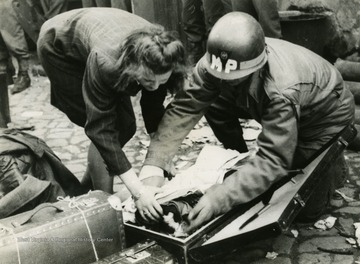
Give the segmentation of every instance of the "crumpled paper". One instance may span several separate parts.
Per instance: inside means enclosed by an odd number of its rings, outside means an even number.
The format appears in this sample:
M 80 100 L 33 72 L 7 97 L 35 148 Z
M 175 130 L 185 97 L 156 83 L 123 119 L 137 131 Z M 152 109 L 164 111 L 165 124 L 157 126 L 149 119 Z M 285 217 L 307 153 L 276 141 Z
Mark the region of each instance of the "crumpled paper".
M 336 217 L 330 216 L 325 219 L 319 220 L 314 224 L 314 227 L 326 231 L 324 230 L 331 229 L 333 227 L 337 219 Z

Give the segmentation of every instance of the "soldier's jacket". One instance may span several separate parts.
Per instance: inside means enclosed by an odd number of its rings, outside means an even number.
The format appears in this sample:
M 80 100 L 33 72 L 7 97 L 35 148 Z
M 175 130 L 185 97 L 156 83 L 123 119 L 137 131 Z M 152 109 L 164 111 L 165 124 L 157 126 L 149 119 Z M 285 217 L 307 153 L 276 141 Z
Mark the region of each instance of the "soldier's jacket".
M 303 157 L 307 158 L 338 133 L 352 121 L 354 116 L 354 102 L 352 94 L 344 85 L 341 75 L 331 64 L 309 50 L 282 40 L 266 38 L 268 57 L 268 62 L 263 68 L 253 74 L 246 87 L 239 86 L 236 101 L 237 105 L 247 112 L 254 119 L 261 123 L 263 128 L 257 140 L 259 149 L 254 159 L 243 166 L 235 173 L 224 181 L 222 194 L 225 201 L 225 207 L 223 211 L 230 209 L 233 205 L 246 202 L 258 196 L 268 189 L 271 184 L 287 174 L 287 170 L 292 168 L 294 161 L 295 153 L 300 153 Z M 203 65 L 205 56 L 198 63 L 194 71 L 195 85 L 190 85 L 177 95 L 168 108 L 161 122 L 157 133 L 149 148 L 145 164 L 152 165 L 167 169 L 180 144 L 185 137 L 204 114 L 211 103 L 215 101 L 222 89 L 227 89 L 227 84 L 223 81 L 215 79 L 208 73 Z

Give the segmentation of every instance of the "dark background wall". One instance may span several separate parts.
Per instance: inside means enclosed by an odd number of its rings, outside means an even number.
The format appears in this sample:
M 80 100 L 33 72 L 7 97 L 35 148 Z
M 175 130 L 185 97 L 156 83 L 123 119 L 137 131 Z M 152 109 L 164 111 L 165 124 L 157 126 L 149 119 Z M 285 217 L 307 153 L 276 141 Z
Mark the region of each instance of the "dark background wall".
M 345 57 L 359 49 L 360 37 L 360 16 L 359 12 L 360 8 L 360 0 L 279 0 L 279 10 L 285 10 L 294 9 L 303 10 L 311 12 L 318 12 L 331 11 L 330 15 L 325 20 L 314 24 L 314 26 L 318 28 L 321 33 L 320 36 L 313 36 L 323 43 L 327 53 L 334 57 Z
M 297 10 L 309 13 L 323 15 L 321 16 L 316 16 L 312 19 L 301 19 L 289 21 L 282 19 L 282 25 L 284 33 L 284 39 L 294 42 L 312 49 L 332 62 L 338 58 L 343 58 L 357 51 L 359 47 L 360 37 L 360 16 L 358 12 L 360 9 L 360 0 L 278 0 L 280 12 L 291 10 Z M 173 29 L 178 30 L 181 36 L 183 36 L 182 30 L 181 11 L 181 0 L 132 0 L 133 12 L 153 22 L 162 24 L 168 29 Z
M 323 14 L 323 17 L 318 17 L 289 20 L 282 18 L 282 24 L 284 39 L 294 42 L 307 47 L 313 50 L 333 62 L 337 58 L 344 58 L 358 50 L 360 42 L 360 15 L 358 11 L 360 10 L 360 0 L 278 0 L 280 13 L 290 10 L 298 10 L 309 13 Z M 132 0 L 133 13 L 140 15 L 150 21 L 164 25 L 167 29 L 176 30 L 179 32 L 181 38 L 185 41 L 184 35 L 182 31 L 181 9 L 182 4 L 182 0 Z M 72 9 L 81 7 L 81 0 L 69 0 L 69 9 Z

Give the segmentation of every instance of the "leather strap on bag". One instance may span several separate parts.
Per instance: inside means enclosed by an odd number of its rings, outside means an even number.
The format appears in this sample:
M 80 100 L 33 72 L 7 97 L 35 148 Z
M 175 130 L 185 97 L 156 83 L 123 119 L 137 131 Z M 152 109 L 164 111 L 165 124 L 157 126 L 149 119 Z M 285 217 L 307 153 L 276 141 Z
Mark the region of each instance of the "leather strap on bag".
M 69 202 L 68 206 L 70 207 L 68 208 L 74 208 L 78 209 L 82 216 L 87 229 L 92 246 L 94 254 L 96 261 L 99 261 L 98 253 L 97 252 L 93 237 L 87 220 L 84 211 L 80 208 L 79 203 L 75 197 L 71 198 L 68 196 L 66 197 L 58 197 L 58 200 L 61 201 L 65 201 Z M 91 192 L 90 190 L 88 194 Z
M 20 221 L 15 221 L 11 223 L 14 227 L 18 227 L 23 225 L 30 221 L 37 213 L 45 208 L 55 208 L 57 212 L 62 212 L 63 210 L 62 208 L 55 205 L 51 203 L 44 203 L 42 204 L 41 204 L 26 214 L 23 219 L 19 220 Z

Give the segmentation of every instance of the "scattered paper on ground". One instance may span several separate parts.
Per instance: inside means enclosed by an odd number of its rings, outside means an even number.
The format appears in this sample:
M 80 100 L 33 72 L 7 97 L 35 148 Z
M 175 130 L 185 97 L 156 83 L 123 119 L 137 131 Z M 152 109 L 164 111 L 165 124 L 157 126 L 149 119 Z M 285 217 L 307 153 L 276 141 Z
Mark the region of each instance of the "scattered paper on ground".
M 360 245 L 360 222 L 355 223 L 353 224 L 355 228 L 355 238 L 357 242 L 358 245 Z
M 334 225 L 337 219 L 338 218 L 330 216 L 325 219 L 318 220 L 314 225 L 317 228 L 323 230 L 331 229 Z
M 351 202 L 355 201 L 353 198 L 349 197 L 343 193 L 338 190 L 335 190 L 335 192 L 341 196 L 346 202 Z
M 266 257 L 267 259 L 271 259 L 272 260 L 277 258 L 278 254 L 279 253 L 273 252 L 267 252 Z
M 291 232 L 295 238 L 297 238 L 299 234 L 299 231 L 294 229 L 292 229 Z

